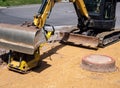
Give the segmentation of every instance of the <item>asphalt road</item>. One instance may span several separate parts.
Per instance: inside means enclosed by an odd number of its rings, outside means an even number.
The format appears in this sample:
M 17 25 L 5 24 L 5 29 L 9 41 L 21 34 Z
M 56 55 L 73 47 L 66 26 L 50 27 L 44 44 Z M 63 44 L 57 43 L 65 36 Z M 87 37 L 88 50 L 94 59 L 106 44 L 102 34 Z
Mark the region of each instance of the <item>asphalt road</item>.
M 37 14 L 37 13 L 39 9 L 40 5 L 24 5 L 26 6 L 21 6 L 6 8 L 0 10 L 0 22 L 3 23 L 8 23 L 17 24 L 21 23 L 20 24 L 25 21 L 32 21 L 34 15 Z M 56 4 L 52 10 L 51 14 L 48 20 L 47 19 L 47 23 L 49 23 L 53 25 L 59 25 L 76 24 L 77 20 L 76 14 L 72 5 L 72 3 L 58 3 L 60 4 Z
M 32 21 L 33 19 L 33 17 L 36 13 L 37 15 L 38 10 L 40 6 L 39 4 L 37 5 L 31 5 L 19 6 L 15 7 L 3 8 L 0 9 L 0 23 L 6 23 L 17 24 L 21 24 L 25 21 Z M 52 25 L 73 25 L 77 24 L 77 17 L 73 7 L 72 3 L 60 3 L 56 4 L 52 10 L 52 12 L 48 20 L 47 19 L 47 23 L 51 24 Z M 116 26 L 117 28 L 120 27 L 120 10 L 119 12 L 120 7 L 120 3 L 117 4 L 116 15 L 116 20 L 117 18 Z

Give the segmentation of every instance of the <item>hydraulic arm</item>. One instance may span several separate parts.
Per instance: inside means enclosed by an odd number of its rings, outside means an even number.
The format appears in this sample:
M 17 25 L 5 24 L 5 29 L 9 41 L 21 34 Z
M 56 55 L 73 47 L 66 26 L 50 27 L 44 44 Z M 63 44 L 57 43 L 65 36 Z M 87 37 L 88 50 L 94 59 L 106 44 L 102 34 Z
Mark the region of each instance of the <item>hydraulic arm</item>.
M 46 22 L 48 16 L 49 16 L 52 9 L 55 3 L 55 1 L 53 0 L 43 0 L 42 4 L 39 10 L 37 15 L 34 16 L 34 18 L 33 22 L 35 26 L 39 28 L 43 28 L 45 26 L 45 22 Z
M 34 18 L 33 22 L 36 27 L 41 28 L 44 26 L 48 16 L 49 16 L 55 3 L 57 2 L 61 2 L 64 0 L 60 1 L 62 0 L 43 0 L 42 4 L 39 10 L 37 15 L 34 16 Z M 74 5 L 78 8 L 77 11 L 78 15 L 79 13 L 79 19 L 82 21 L 81 24 L 82 22 L 85 26 L 84 22 L 85 24 L 85 19 L 86 21 L 90 19 L 89 15 L 84 2 L 83 0 L 70 0 L 68 1 L 74 3 Z M 81 14 L 81 18 L 80 16 Z M 82 18 L 83 17 L 85 18 Z

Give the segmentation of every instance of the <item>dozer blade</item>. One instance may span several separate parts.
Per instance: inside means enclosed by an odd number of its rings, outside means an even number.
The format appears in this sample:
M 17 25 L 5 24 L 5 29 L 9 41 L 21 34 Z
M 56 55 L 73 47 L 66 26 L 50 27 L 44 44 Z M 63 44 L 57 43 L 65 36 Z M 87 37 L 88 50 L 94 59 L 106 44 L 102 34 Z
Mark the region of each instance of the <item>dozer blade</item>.
M 0 24 L 0 47 L 3 48 L 10 50 L 12 50 L 28 54 L 33 54 L 34 52 L 39 46 L 41 42 L 45 41 L 44 35 L 43 34 L 41 30 L 40 29 L 36 29 L 34 26 L 30 26 L 30 27 L 18 25 L 4 24 Z
M 61 32 L 60 35 L 62 38 L 61 40 L 62 42 L 74 45 L 83 46 L 89 48 L 97 49 L 99 44 L 99 38 L 90 36 L 88 36 L 77 34 L 65 32 Z

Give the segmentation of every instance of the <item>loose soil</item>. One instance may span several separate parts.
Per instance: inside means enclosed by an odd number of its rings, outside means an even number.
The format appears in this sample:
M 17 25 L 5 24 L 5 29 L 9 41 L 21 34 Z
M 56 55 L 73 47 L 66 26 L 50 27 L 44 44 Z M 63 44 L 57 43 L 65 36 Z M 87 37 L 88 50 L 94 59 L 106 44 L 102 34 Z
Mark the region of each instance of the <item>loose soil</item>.
M 48 45 L 42 48 L 41 52 L 42 66 L 34 69 L 29 73 L 27 74 L 22 74 L 8 70 L 6 66 L 0 67 L 0 88 L 120 88 L 120 46 L 120 42 L 118 42 L 114 44 L 106 47 L 104 48 L 99 48 L 98 50 L 94 50 L 83 48 L 73 46 L 58 44 L 60 43 L 55 43 L 54 46 Z M 97 54 L 110 56 L 116 60 L 117 71 L 113 72 L 102 73 L 98 72 L 93 72 L 82 69 L 81 64 L 81 62 L 82 58 L 91 54 Z

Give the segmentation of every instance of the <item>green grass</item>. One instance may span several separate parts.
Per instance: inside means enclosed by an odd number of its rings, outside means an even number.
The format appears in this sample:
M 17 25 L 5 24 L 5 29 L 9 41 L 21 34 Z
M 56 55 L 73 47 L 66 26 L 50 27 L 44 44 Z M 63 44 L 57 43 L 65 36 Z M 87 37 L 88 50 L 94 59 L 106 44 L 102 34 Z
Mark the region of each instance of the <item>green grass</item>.
M 14 6 L 21 5 L 34 4 L 40 4 L 41 2 L 41 0 L 0 0 L 0 6 Z

